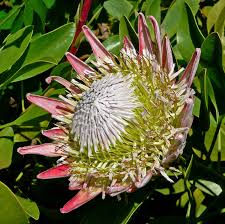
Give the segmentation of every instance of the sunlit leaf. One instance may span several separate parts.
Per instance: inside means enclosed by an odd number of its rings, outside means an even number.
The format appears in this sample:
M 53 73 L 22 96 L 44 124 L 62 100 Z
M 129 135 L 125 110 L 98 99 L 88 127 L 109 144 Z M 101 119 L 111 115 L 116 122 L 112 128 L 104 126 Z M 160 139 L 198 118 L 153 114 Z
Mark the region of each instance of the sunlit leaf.
M 0 131 L 0 169 L 6 168 L 10 166 L 12 158 L 13 148 L 14 143 L 13 142 L 13 137 L 14 133 L 12 128 L 10 127 L 6 127 L 6 128 Z
M 182 21 L 184 10 L 184 0 L 181 0 L 177 1 L 173 1 L 173 2 L 170 6 L 166 15 L 161 25 L 166 34 L 168 34 L 169 37 L 172 37 L 177 31 Z M 176 22 L 174 22 L 174 15 L 176 15 Z
M 223 0 L 221 0 L 217 2 L 212 8 L 209 12 L 207 19 L 207 26 L 208 34 L 212 28 L 217 21 L 219 16 L 220 16 L 220 14 L 224 8 L 225 6 L 225 1 Z
M 161 0 L 148 0 L 145 2 L 146 4 L 145 16 L 150 16 L 150 15 L 155 17 L 158 23 L 160 24 L 161 20 L 161 15 L 160 8 Z
M 199 179 L 196 183 L 195 181 L 195 186 L 203 192 L 204 192 L 212 196 L 213 196 L 217 195 L 216 196 L 220 195 L 221 191 L 222 193 L 222 188 L 217 184 L 213 182 L 207 180 L 203 180 Z
M 22 4 L 21 6 L 17 6 L 13 7 L 13 8 L 8 14 L 5 18 L 0 21 L 0 30 L 5 30 L 10 29 L 13 23 L 20 11 L 22 6 L 23 6 Z
M 1 182 L 0 183 L 0 223 L 9 224 L 15 223 L 20 224 L 24 224 L 28 223 L 28 217 L 26 213 L 15 195 L 14 194 L 6 185 Z
M 136 48 L 138 47 L 138 37 L 136 32 L 127 18 L 128 17 L 122 17 L 120 20 L 119 29 L 120 43 L 122 47 L 123 43 L 123 40 L 126 35 L 131 41 Z
M 0 73 L 4 72 L 5 71 L 11 67 L 22 55 L 25 51 L 29 44 L 32 36 L 32 27 L 30 26 L 28 26 L 20 30 L 13 34 L 11 34 L 4 40 L 4 44 L 2 48 L 0 50 L 0 62 L 1 60 L 0 67 Z
M 190 7 L 194 15 L 196 14 L 199 8 L 200 0 L 185 0 L 185 1 Z
M 22 65 L 17 69 L 13 68 L 12 71 L 8 71 L 7 78 L 1 86 L 5 86 L 12 82 L 15 82 L 27 79 L 35 76 L 45 71 L 54 66 L 61 60 L 65 53 L 68 49 L 73 39 L 74 31 L 74 23 L 69 23 L 56 29 L 46 34 L 42 35 L 31 42 L 24 59 L 22 59 Z
M 109 1 L 105 1 L 103 5 L 104 5 L 104 7 L 110 15 L 111 15 L 119 19 L 123 16 L 127 16 L 128 17 L 133 7 L 129 2 L 130 1 L 124 0 L 119 0 L 121 1 L 113 0 L 107 0 Z
M 19 201 L 24 210 L 27 214 L 30 217 L 35 218 L 33 219 L 38 220 L 39 218 L 39 210 L 35 202 L 33 202 L 28 199 L 23 198 L 18 196 L 16 196 L 18 201 Z

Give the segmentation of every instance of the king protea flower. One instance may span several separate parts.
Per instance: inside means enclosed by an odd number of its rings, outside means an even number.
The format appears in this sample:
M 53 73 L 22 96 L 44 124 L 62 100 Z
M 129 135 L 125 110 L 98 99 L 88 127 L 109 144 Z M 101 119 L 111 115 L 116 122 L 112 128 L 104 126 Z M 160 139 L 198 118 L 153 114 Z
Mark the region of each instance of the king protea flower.
M 191 87 L 200 57 L 200 49 L 196 49 L 186 69 L 175 70 L 170 43 L 167 35 L 161 39 L 159 27 L 154 17 L 150 16 L 149 18 L 154 30 L 154 43 L 151 38 L 144 15 L 140 13 L 138 21 L 139 51 L 137 52 L 128 38 L 124 37 L 124 46 L 119 57 L 115 56 L 108 52 L 87 26 L 83 26 L 83 31 L 92 48 L 97 61 L 92 64 L 97 68 L 95 70 L 70 53 L 66 53 L 66 57 L 78 74 L 77 79 L 70 82 L 61 77 L 53 76 L 47 78 L 47 83 L 55 81 L 63 85 L 68 91 L 66 96 L 59 96 L 60 100 L 31 94 L 26 95 L 28 100 L 49 112 L 58 122 L 54 128 L 43 131 L 43 135 L 49 137 L 53 142 L 44 144 L 21 147 L 17 150 L 21 154 L 36 154 L 51 157 L 61 157 L 57 162 L 56 166 L 37 175 L 38 179 L 47 179 L 63 177 L 69 177 L 69 190 L 80 190 L 61 210 L 63 214 L 77 208 L 101 193 L 103 198 L 107 195 L 114 196 L 124 192 L 132 192 L 146 185 L 152 176 L 162 174 L 166 179 L 171 180 L 165 172 L 170 166 L 170 162 L 177 158 L 182 152 L 185 145 L 187 135 L 193 119 L 192 112 L 194 91 Z

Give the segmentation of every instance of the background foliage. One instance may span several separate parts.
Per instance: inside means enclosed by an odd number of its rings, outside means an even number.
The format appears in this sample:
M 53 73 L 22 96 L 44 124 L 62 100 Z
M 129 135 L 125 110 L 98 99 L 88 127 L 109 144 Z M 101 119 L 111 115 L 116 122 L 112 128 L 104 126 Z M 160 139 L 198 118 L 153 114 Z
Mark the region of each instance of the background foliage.
M 36 144 L 49 141 L 40 135 L 41 130 L 52 126 L 53 122 L 48 113 L 37 107 L 29 104 L 25 98 L 26 93 L 30 92 L 41 95 L 52 96 L 64 93 L 64 88 L 54 83 L 47 86 L 44 79 L 50 75 L 59 75 L 69 79 L 76 76 L 69 64 L 64 57 L 64 53 L 69 50 L 75 52 L 81 59 L 89 61 L 92 57 L 89 46 L 81 33 L 77 32 L 74 40 L 75 26 L 79 32 L 79 22 L 83 2 L 72 0 L 1 0 L 0 5 L 0 143 L 0 223 L 4 224 L 47 223 L 117 224 L 134 223 L 142 224 L 147 223 L 159 224 L 170 223 L 177 224 L 186 223 L 196 224 L 203 223 L 224 223 L 225 213 L 225 121 L 224 117 L 225 113 L 224 99 L 225 95 L 225 50 L 224 42 L 225 8 L 225 0 L 129 0 L 93 0 L 86 22 L 108 49 L 118 55 L 124 35 L 128 35 L 133 42 L 137 46 L 137 20 L 138 12 L 142 11 L 146 16 L 153 15 L 161 25 L 162 33 L 168 35 L 171 41 L 177 69 L 186 65 L 196 47 L 201 47 L 202 53 L 199 67 L 194 83 L 196 94 L 194 112 L 194 121 L 183 156 L 173 165 L 181 171 L 176 177 L 171 176 L 175 184 L 168 183 L 163 177 L 156 177 L 144 188 L 132 194 L 123 194 L 120 202 L 115 198 L 108 197 L 104 200 L 98 198 L 69 214 L 63 215 L 59 213 L 59 208 L 75 194 L 67 190 L 67 180 L 37 180 L 36 175 L 41 171 L 55 164 L 55 160 L 38 156 L 28 156 L 24 158 L 16 153 L 16 149 L 23 145 Z

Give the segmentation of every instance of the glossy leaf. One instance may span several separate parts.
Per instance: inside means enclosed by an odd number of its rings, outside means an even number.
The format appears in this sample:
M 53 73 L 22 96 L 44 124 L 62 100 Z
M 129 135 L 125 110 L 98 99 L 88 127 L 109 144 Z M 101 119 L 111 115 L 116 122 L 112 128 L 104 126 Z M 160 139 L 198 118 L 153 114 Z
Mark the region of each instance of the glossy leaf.
M 25 25 L 31 25 L 33 21 L 34 12 L 33 11 L 32 5 L 30 0 L 29 1 L 25 1 L 25 5 L 23 13 L 23 20 Z
M 184 0 L 180 0 L 178 1 L 173 1 L 173 2 L 170 6 L 166 15 L 162 23 L 162 28 L 169 37 L 172 37 L 177 31 L 180 25 L 180 22 L 184 21 L 182 20 L 184 12 Z M 176 22 L 174 22 L 174 15 L 176 15 Z
M 41 130 L 46 129 L 48 125 L 50 120 L 50 116 L 47 112 L 36 106 L 32 105 L 22 114 L 22 115 L 11 124 L 17 127 L 17 132 L 14 137 L 14 142 L 22 142 L 29 141 L 33 139 L 39 135 Z
M 210 116 L 209 105 L 209 101 L 208 84 L 208 80 L 206 70 L 205 68 L 200 74 L 199 77 L 201 85 L 201 100 L 200 117 L 200 122 L 202 129 L 206 131 L 208 130 L 210 125 L 210 121 L 209 116 Z
M 195 186 L 203 192 L 204 192 L 212 196 L 213 196 L 217 195 L 216 196 L 220 195 L 221 191 L 222 193 L 222 188 L 217 184 L 213 182 L 207 180 L 203 180 L 199 179 L 195 184 Z
M 0 62 L 1 60 L 0 69 L 0 73 L 4 72 L 5 71 L 11 67 L 22 55 L 25 51 L 29 44 L 32 36 L 32 27 L 30 26 L 28 26 L 20 30 L 13 34 L 11 34 L 5 39 L 3 43 L 4 43 L 3 47 L 0 50 Z
M 39 17 L 41 21 L 42 25 L 42 29 L 44 30 L 45 22 L 47 14 L 47 9 L 45 5 L 42 0 L 27 0 L 30 1 L 32 7 L 35 13 L 37 13 L 37 14 Z
M 21 68 L 16 72 L 1 85 L 4 86 L 5 86 L 12 82 L 15 82 L 25 80 L 29 78 L 33 77 L 43 72 L 56 65 L 57 63 L 53 61 L 51 63 L 50 59 L 49 62 L 45 61 L 37 61 L 33 63 L 25 65 L 25 66 Z
M 6 30 L 11 28 L 13 23 L 15 20 L 20 11 L 22 6 L 15 6 L 8 14 L 5 18 L 0 21 L 0 30 Z
M 221 41 L 217 33 L 212 33 L 205 39 L 201 47 L 202 52 L 201 53 L 201 63 L 207 67 L 209 66 L 213 66 L 212 67 L 216 65 L 221 68 L 222 68 L 222 46 Z
M 224 6 L 218 17 L 218 18 L 215 24 L 215 31 L 218 32 L 218 33 L 222 39 L 224 36 L 225 20 L 225 3 Z
M 12 158 L 13 148 L 14 143 L 13 142 L 13 137 L 14 133 L 12 128 L 10 127 L 6 127 L 6 128 L 0 131 L 0 169 L 6 168 L 10 166 Z
M 185 1 L 190 7 L 194 15 L 196 14 L 199 8 L 200 0 L 185 0 Z
M 199 28 L 193 12 L 191 6 L 192 5 L 186 4 L 185 3 L 185 7 L 187 12 L 188 17 L 188 21 L 190 33 L 191 38 L 193 43 L 195 47 L 196 48 L 200 48 L 202 43 L 203 43 L 204 39 L 205 39 L 200 29 Z
M 195 214 L 196 212 L 196 217 L 198 217 L 203 213 L 206 208 L 207 207 L 202 204 L 202 203 L 205 198 L 205 196 L 200 189 L 196 189 L 193 193 L 193 196 L 195 200 L 196 207 L 195 211 L 196 209 Z
M 216 161 L 220 160 L 221 161 L 225 161 L 225 154 L 224 150 L 220 151 L 222 149 L 219 149 L 220 145 L 224 145 L 225 143 L 225 133 L 224 122 L 221 120 L 220 122 L 216 122 L 212 115 L 210 117 L 210 127 L 205 136 L 204 143 L 206 147 L 206 149 L 209 155 L 206 156 L 210 157 L 211 162 L 212 161 Z M 220 135 L 220 138 L 218 138 L 218 135 Z
M 48 9 L 49 9 L 54 5 L 55 1 L 56 0 L 43 0 L 43 1 Z
M 70 23 L 60 27 L 53 31 L 43 35 L 39 37 L 32 41 L 28 49 L 24 59 L 22 59 L 22 65 L 16 70 L 14 67 L 13 70 L 15 72 L 9 71 L 7 76 L 7 78 L 1 86 L 5 86 L 12 82 L 15 82 L 27 79 L 35 76 L 45 71 L 54 66 L 61 60 L 65 53 L 68 49 L 73 39 L 74 31 L 74 23 Z
M 160 8 L 161 0 L 157 0 L 151 1 L 153 0 L 148 0 L 144 3 L 146 3 L 145 16 L 154 16 L 158 23 L 160 24 L 161 22 L 161 15 Z
M 60 61 L 69 47 L 73 39 L 74 31 L 74 23 L 69 23 L 67 24 L 62 26 L 56 29 L 37 38 L 33 41 L 31 43 L 23 65 L 23 66 L 35 62 L 40 61 L 44 61 L 49 62 L 50 58 L 50 61 L 54 61 L 57 63 Z
M 224 0 L 221 0 L 219 1 L 213 6 L 208 15 L 207 20 L 207 28 L 209 34 L 210 32 L 210 31 L 214 25 L 215 25 L 225 6 L 225 4 Z
M 207 69 L 207 76 L 210 80 L 211 85 L 212 85 L 217 106 L 219 113 L 220 114 L 224 114 L 225 112 L 224 104 L 222 99 L 223 99 L 225 84 L 225 74 L 223 70 L 222 61 L 222 44 L 220 39 L 217 33 L 211 33 L 205 40 L 202 45 L 201 50 L 202 48 L 201 62 L 202 66 L 206 67 Z
M 136 32 L 127 18 L 127 16 L 126 18 L 125 16 L 120 19 L 119 29 L 119 33 L 121 46 L 123 45 L 123 41 L 125 36 L 127 36 L 131 41 L 135 47 L 138 47 L 138 37 Z
M 15 195 L 14 194 L 4 183 L 0 182 L 0 223 L 9 224 L 15 223 L 20 224 L 24 224 L 28 223 L 28 217 L 26 213 Z
M 127 16 L 128 17 L 133 7 L 129 2 L 130 1 L 124 0 L 119 0 L 121 1 L 113 0 L 107 0 L 109 1 L 105 1 L 103 6 L 107 11 L 109 14 L 119 19 L 123 16 Z
M 40 219 L 39 218 L 39 210 L 35 202 L 33 202 L 28 199 L 23 198 L 18 196 L 17 197 L 16 195 L 17 199 L 26 213 L 27 213 L 28 216 L 34 218 L 36 220 Z
M 177 41 L 177 46 L 183 58 L 188 62 L 191 57 L 191 56 L 195 50 L 195 47 L 191 38 L 189 26 L 188 16 L 187 11 L 185 5 L 183 5 L 180 10 L 181 10 L 182 16 L 181 21 L 183 22 L 180 22 L 177 32 L 177 37 L 176 35 Z

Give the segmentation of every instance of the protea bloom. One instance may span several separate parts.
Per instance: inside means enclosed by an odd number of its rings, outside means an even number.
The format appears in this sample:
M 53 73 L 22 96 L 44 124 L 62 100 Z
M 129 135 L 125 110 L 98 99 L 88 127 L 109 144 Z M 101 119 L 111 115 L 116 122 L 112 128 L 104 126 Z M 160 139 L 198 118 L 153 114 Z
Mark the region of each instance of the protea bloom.
M 200 56 L 200 49 L 196 49 L 186 69 L 181 69 L 175 73 L 171 49 L 169 40 L 166 36 L 161 40 L 159 27 L 154 17 L 149 16 L 155 35 L 153 43 L 144 17 L 141 13 L 138 20 L 139 52 L 137 52 L 128 38 L 124 38 L 124 46 L 119 57 L 110 54 L 87 27 L 83 25 L 83 31 L 93 50 L 96 60 L 93 64 L 97 70 L 95 70 L 70 53 L 66 53 L 66 57 L 78 74 L 77 79 L 70 82 L 60 77 L 52 76 L 46 79 L 48 83 L 54 80 L 65 86 L 68 91 L 67 96 L 59 96 L 60 100 L 28 94 L 27 99 L 51 113 L 53 118 L 59 121 L 53 129 L 43 131 L 43 135 L 49 137 L 53 142 L 40 145 L 35 145 L 18 148 L 18 152 L 23 155 L 28 154 L 37 154 L 52 157 L 61 157 L 57 162 L 57 166 L 39 174 L 37 178 L 46 179 L 64 177 L 69 177 L 69 190 L 80 190 L 60 211 L 66 213 L 82 205 L 102 193 L 103 199 L 106 194 L 114 196 L 124 192 L 131 192 L 146 185 L 152 176 L 161 174 L 169 180 L 171 180 L 166 174 L 165 169 L 169 167 L 171 162 L 181 154 L 185 145 L 187 134 L 193 119 L 192 114 L 194 90 L 190 87 L 194 77 Z

